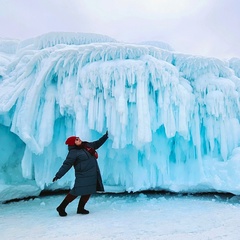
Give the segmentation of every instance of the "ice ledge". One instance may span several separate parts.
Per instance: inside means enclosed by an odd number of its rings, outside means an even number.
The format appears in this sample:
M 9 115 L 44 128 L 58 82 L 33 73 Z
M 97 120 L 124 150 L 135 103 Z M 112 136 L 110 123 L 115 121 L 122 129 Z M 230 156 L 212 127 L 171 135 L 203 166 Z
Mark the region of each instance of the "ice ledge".
M 0 185 L 0 203 L 3 202 L 15 199 L 20 199 L 30 197 L 40 196 L 39 195 L 41 191 L 41 190 L 39 187 L 27 184 L 23 184 L 25 185 Z

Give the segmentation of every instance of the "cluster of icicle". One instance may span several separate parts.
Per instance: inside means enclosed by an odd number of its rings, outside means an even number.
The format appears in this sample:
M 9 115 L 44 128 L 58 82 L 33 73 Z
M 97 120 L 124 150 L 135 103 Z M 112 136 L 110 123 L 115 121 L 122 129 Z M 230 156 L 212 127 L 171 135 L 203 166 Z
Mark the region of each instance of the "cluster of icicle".
M 240 141 L 239 111 L 240 83 L 240 60 L 235 58 L 228 61 L 198 56 L 185 55 L 151 45 L 130 44 L 118 42 L 108 37 L 99 35 L 51 33 L 34 39 L 19 43 L 15 55 L 8 61 L 2 61 L 0 85 L 0 123 L 10 127 L 11 131 L 19 136 L 27 146 L 22 160 L 23 177 L 36 179 L 38 185 L 44 188 L 50 181 L 60 163 L 58 159 L 64 160 L 66 151 L 62 150 L 65 139 L 70 135 L 77 135 L 86 140 L 99 136 L 108 129 L 110 143 L 101 150 L 105 160 L 100 163 L 106 185 L 122 185 L 126 190 L 159 189 L 183 190 L 203 184 L 220 189 L 230 188 L 230 173 L 221 173 L 226 165 L 211 167 L 205 159 L 210 158 L 224 164 L 230 160 L 234 149 L 238 148 Z M 222 175 L 228 182 L 215 181 L 214 177 Z

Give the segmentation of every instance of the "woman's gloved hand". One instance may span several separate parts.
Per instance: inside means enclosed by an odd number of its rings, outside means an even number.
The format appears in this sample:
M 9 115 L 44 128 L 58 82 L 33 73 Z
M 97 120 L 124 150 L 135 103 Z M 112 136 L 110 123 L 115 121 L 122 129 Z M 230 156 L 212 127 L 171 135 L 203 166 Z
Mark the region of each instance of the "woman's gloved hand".
M 53 182 L 57 181 L 59 179 L 55 176 L 52 181 Z

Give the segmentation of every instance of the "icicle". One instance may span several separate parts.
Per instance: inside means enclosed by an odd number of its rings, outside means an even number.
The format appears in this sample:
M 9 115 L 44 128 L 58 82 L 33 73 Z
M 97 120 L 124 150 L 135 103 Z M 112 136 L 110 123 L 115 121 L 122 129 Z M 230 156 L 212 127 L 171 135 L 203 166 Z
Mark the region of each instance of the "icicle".
M 22 169 L 22 173 L 23 177 L 29 179 L 33 179 L 33 170 L 32 155 L 32 151 L 27 147 L 26 147 L 23 158 L 22 159 L 21 165 Z
M 231 170 L 236 163 L 231 156 L 233 150 L 238 147 L 240 140 L 240 110 L 239 97 L 240 87 L 238 59 L 233 59 L 228 62 L 224 62 L 217 59 L 197 57 L 175 53 L 148 45 L 118 43 L 107 37 L 97 35 L 65 34 L 48 34 L 20 44 L 13 61 L 1 59 L 4 73 L 0 82 L 0 121 L 5 124 L 4 116 L 9 116 L 11 129 L 27 145 L 22 162 L 22 170 L 24 178 L 35 178 L 38 185 L 43 188 L 51 181 L 50 177 L 66 156 L 63 146 L 67 136 L 78 135 L 85 140 L 91 140 L 109 130 L 109 142 L 100 150 L 105 154 L 101 166 L 105 173 L 104 182 L 110 185 L 119 185 L 127 191 L 154 188 L 177 190 L 197 189 L 199 185 L 206 183 L 219 189 L 226 188 L 226 184 L 214 180 L 212 176 L 223 174 L 228 185 L 232 177 L 221 173 L 224 162 Z M 65 188 L 73 183 L 62 183 Z M 53 166 L 52 159 L 59 159 Z M 46 175 L 43 174 L 42 168 L 46 169 Z M 36 170 L 32 173 L 33 163 Z M 46 157 L 52 152 L 51 158 Z

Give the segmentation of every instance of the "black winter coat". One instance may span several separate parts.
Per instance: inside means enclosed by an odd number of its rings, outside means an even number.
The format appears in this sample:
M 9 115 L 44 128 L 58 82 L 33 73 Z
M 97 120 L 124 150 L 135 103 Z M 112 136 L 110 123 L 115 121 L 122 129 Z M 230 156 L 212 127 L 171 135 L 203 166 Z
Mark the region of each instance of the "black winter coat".
M 92 155 L 83 147 L 74 145 L 76 146 L 69 146 L 68 149 L 69 151 L 65 161 L 63 163 L 59 170 L 56 174 L 56 177 L 59 179 L 67 173 L 72 166 L 74 166 L 75 172 L 75 183 L 73 189 L 69 192 L 73 195 L 77 196 L 91 194 L 96 193 L 96 191 L 104 191 L 100 170 L 96 158 Z M 102 146 L 108 137 L 107 133 L 98 140 L 93 142 L 82 142 L 86 145 L 92 148 L 97 149 Z

